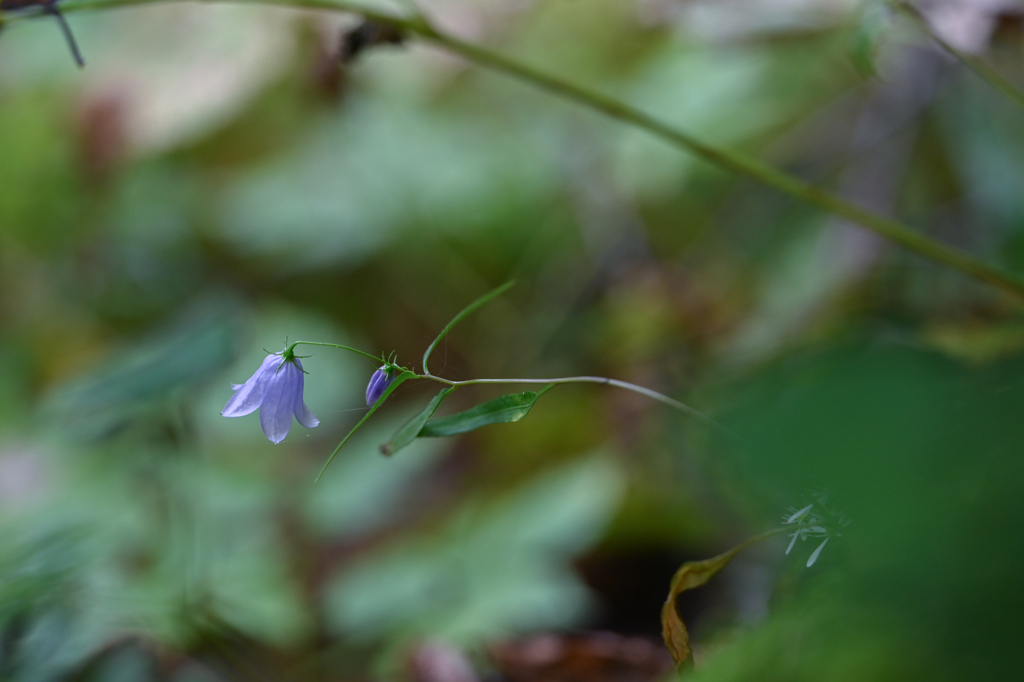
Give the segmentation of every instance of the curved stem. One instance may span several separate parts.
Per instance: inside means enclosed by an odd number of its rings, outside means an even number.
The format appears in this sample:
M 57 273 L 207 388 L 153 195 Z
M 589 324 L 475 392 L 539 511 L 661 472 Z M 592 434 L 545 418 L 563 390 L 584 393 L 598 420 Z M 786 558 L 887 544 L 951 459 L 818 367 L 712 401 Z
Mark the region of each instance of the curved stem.
M 297 341 L 289 345 L 285 352 L 293 352 L 295 347 L 302 345 L 307 345 L 329 347 L 341 349 L 353 352 L 370 358 L 378 362 L 382 359 L 381 358 L 361 350 L 351 347 L 339 344 L 320 342 Z
M 905 0 L 895 0 L 894 6 L 908 15 L 916 25 L 923 32 L 944 50 L 969 68 L 993 87 L 998 90 L 1019 107 L 1024 109 L 1024 94 L 1008 80 L 985 62 L 977 57 L 954 46 L 935 32 L 926 18 L 918 8 Z
M 424 373 L 427 377 L 433 377 L 429 370 L 428 365 L 429 357 L 439 343 L 457 323 L 481 307 L 506 291 L 514 285 L 514 281 L 509 281 L 502 285 L 481 296 L 462 309 L 444 328 L 429 346 L 423 355 L 422 362 Z
M 710 425 L 728 432 L 721 424 L 694 408 L 670 397 L 647 388 L 627 382 L 606 377 L 580 376 L 545 379 L 500 379 L 490 378 L 455 381 L 432 375 L 426 369 L 426 362 L 431 351 L 452 326 L 464 317 L 509 288 L 513 282 L 509 282 L 476 300 L 468 306 L 446 327 L 424 355 L 424 375 L 406 371 L 407 378 L 430 380 L 453 387 L 488 384 L 547 384 L 554 385 L 574 383 L 591 383 L 612 386 L 637 393 L 667 405 L 679 411 L 693 416 Z M 379 362 L 380 358 L 369 353 L 346 345 L 322 342 L 298 341 L 289 344 L 285 352 L 293 352 L 298 345 L 306 345 L 336 348 L 356 353 Z
M 957 249 L 948 246 L 918 232 L 899 221 L 866 210 L 836 195 L 774 168 L 756 158 L 738 152 L 709 145 L 621 101 L 504 56 L 475 44 L 458 39 L 435 28 L 423 16 L 403 17 L 373 9 L 345 0 L 246 0 L 251 3 L 355 13 L 374 21 L 385 23 L 415 34 L 479 65 L 499 71 L 646 131 L 717 166 L 749 178 L 847 219 L 919 255 L 1024 299 L 1024 280 Z M 66 4 L 64 12 L 146 4 L 169 0 L 85 0 Z
M 1024 281 L 965 253 L 936 241 L 895 220 L 861 208 L 842 198 L 774 168 L 757 159 L 738 152 L 714 147 L 668 125 L 625 103 L 546 73 L 473 44 L 462 41 L 436 31 L 423 36 L 478 64 L 490 67 L 590 107 L 608 116 L 643 129 L 724 169 L 749 177 L 777 190 L 815 205 L 861 226 L 920 255 L 1016 295 L 1024 297 Z
M 679 411 L 697 418 L 707 424 L 733 435 L 729 430 L 708 416 L 692 407 L 665 395 L 638 385 L 606 377 L 582 376 L 541 379 L 478 379 L 459 381 L 452 381 L 432 375 L 416 375 L 415 378 L 428 379 L 454 387 L 482 384 L 549 384 L 554 385 L 574 383 L 593 383 L 612 386 L 637 393 L 667 405 Z

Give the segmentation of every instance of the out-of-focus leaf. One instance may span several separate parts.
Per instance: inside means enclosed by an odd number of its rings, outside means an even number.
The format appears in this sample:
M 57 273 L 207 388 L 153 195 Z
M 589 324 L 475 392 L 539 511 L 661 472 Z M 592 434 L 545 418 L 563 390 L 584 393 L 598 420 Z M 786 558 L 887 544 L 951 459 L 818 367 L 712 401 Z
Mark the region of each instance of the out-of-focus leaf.
M 73 642 L 66 633 L 85 624 L 81 614 L 88 594 L 84 587 L 84 576 L 89 547 L 86 527 L 76 525 L 56 525 L 42 529 L 43 522 L 27 534 L 5 525 L 0 533 L 4 540 L 0 545 L 0 635 L 4 642 L 3 655 L 0 659 L 0 679 L 12 682 L 65 679 L 71 669 L 79 665 L 89 648 L 84 636 Z
M 427 422 L 419 432 L 419 437 L 438 437 L 455 435 L 472 431 L 490 424 L 517 422 L 526 416 L 538 398 L 554 386 L 550 384 L 538 392 L 527 392 L 505 395 L 451 416 Z
M 865 77 L 872 77 L 877 73 L 875 62 L 881 39 L 885 31 L 892 22 L 892 9 L 884 2 L 871 2 L 860 12 L 851 50 L 851 56 L 855 66 Z
M 310 484 L 301 496 L 305 521 L 313 535 L 318 538 L 330 538 L 335 541 L 352 542 L 371 535 L 397 521 L 418 515 L 418 511 L 408 504 L 446 449 L 446 442 L 439 439 L 417 439 L 403 450 L 404 456 L 397 459 L 371 456 L 374 446 L 386 440 L 405 420 L 399 415 L 383 415 L 363 427 L 361 434 L 340 453 L 332 464 L 332 474 L 323 478 L 315 485 Z
M 88 222 L 80 218 L 83 197 L 70 162 L 74 153 L 73 139 L 62 113 L 68 102 L 37 95 L 10 96 L 5 94 L 0 113 L 0 152 L 0 235 L 36 253 L 43 254 L 77 243 L 88 234 Z
M 368 554 L 342 568 L 329 587 L 327 605 L 331 626 L 348 637 L 364 640 L 390 636 L 428 635 L 471 646 L 500 635 L 577 624 L 590 603 L 589 592 L 571 568 L 572 560 L 596 541 L 615 509 L 622 489 L 622 471 L 607 457 L 596 456 L 546 472 L 497 502 L 482 504 L 482 499 L 469 499 L 435 535 L 410 534 L 389 546 Z
M 7 542 L 0 546 L 0 626 L 5 626 L 8 621 L 22 612 L 29 612 L 43 604 L 47 605 L 67 600 L 72 593 L 67 587 L 75 578 L 76 567 L 82 562 L 81 529 L 69 527 L 51 530 L 26 542 L 13 542 L 12 534 L 7 533 Z
M 271 256 L 277 267 L 302 268 L 355 265 L 397 243 L 405 234 L 411 216 L 421 215 L 453 234 L 487 229 L 494 220 L 549 197 L 561 158 L 556 154 L 543 125 L 516 127 L 516 135 L 508 134 L 517 120 L 432 114 L 430 109 L 392 105 L 382 99 L 366 98 L 351 102 L 345 116 L 332 116 L 308 122 L 306 142 L 273 160 L 234 177 L 220 204 L 225 239 L 234 250 L 250 255 Z
M 151 341 L 112 356 L 105 367 L 58 392 L 52 402 L 52 407 L 67 430 L 83 438 L 98 439 L 110 436 L 152 410 L 181 395 L 183 391 L 200 387 L 213 378 L 234 358 L 233 335 L 229 317 L 220 305 L 168 330 Z
M 429 419 L 433 414 L 447 395 L 457 388 L 453 386 L 442 389 L 423 410 L 407 422 L 392 436 L 390 440 L 380 446 L 382 454 L 389 456 L 408 445 L 414 440 L 424 427 Z
M 924 330 L 922 335 L 924 342 L 951 356 L 979 364 L 993 361 L 1019 353 L 1024 347 L 1024 325 L 1015 322 L 1004 324 L 974 325 L 956 324 L 934 324 Z
M 1013 588 L 1013 568 L 1024 561 L 1021 544 L 1006 541 L 1008 527 L 1019 527 L 1024 505 L 1019 490 L 1024 471 L 1019 444 L 1024 441 L 1024 358 L 1018 355 L 983 365 L 967 365 L 919 348 L 874 342 L 870 344 L 849 344 L 781 362 L 752 379 L 736 410 L 722 421 L 745 437 L 746 449 L 734 448 L 737 468 L 754 485 L 793 499 L 798 488 L 825 487 L 857 523 L 840 544 L 825 547 L 836 558 L 828 592 L 839 608 L 859 607 L 881 614 L 868 623 L 844 624 L 831 645 L 833 662 L 840 651 L 852 652 L 846 639 L 881 633 L 889 642 L 885 662 L 891 669 L 902 664 L 901 657 L 924 653 L 929 663 L 903 679 L 935 677 L 970 679 L 995 675 L 1002 679 L 1021 679 L 1022 666 L 1018 643 L 1024 604 L 1024 592 Z M 807 672 L 791 673 L 777 679 L 812 679 L 836 668 L 799 660 Z M 985 570 L 965 569 L 964 557 L 981 557 Z M 861 670 L 842 679 L 869 679 Z M 812 650 L 805 642 L 795 660 Z M 744 679 L 739 673 L 718 679 Z

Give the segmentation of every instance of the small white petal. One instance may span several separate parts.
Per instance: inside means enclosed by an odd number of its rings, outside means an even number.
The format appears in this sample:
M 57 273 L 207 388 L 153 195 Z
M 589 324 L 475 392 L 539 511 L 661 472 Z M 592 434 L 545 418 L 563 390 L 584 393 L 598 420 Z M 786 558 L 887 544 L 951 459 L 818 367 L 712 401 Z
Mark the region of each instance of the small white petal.
M 817 560 L 819 555 L 824 547 L 827 543 L 830 538 L 826 538 L 814 551 L 809 558 L 806 565 L 809 569 Z
M 792 539 L 785 553 L 787 556 L 791 552 L 799 535 L 798 533 L 792 533 Z
M 805 515 L 814 507 L 813 503 L 796 512 L 786 519 L 784 522 L 786 524 L 794 523 L 801 519 Z
M 259 408 L 263 400 L 267 382 L 272 376 L 283 360 L 282 356 L 273 354 L 267 356 L 257 371 L 242 385 L 232 384 L 233 388 L 236 392 L 227 403 L 221 413 L 224 417 L 238 417 L 247 415 Z

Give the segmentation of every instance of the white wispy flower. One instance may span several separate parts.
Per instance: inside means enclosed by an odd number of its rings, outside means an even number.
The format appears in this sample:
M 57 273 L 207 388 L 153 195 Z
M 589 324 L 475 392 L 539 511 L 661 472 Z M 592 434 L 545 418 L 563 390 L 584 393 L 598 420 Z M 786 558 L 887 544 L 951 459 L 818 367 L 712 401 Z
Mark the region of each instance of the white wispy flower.
M 811 567 L 817 560 L 826 543 L 834 536 L 841 536 L 839 530 L 849 525 L 852 521 L 834 508 L 827 505 L 827 494 L 821 492 L 815 496 L 816 501 L 800 509 L 791 507 L 783 518 L 783 525 L 800 524 L 789 536 L 791 539 L 785 553 L 789 555 L 798 540 L 805 540 L 809 538 L 824 538 L 810 556 L 807 562 L 807 567 Z

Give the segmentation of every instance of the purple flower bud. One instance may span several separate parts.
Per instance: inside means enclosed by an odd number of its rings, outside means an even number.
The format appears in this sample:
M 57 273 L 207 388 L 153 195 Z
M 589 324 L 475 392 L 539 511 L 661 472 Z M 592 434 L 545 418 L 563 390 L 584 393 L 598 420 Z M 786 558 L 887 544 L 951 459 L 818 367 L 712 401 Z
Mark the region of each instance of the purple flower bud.
M 286 437 L 290 429 L 293 415 L 304 427 L 313 428 L 320 423 L 303 402 L 304 377 L 301 364 L 298 358 L 287 360 L 279 353 L 268 355 L 258 370 L 243 384 L 232 384 L 234 394 L 221 413 L 224 417 L 241 417 L 259 409 L 262 429 L 269 440 L 278 444 Z
M 383 366 L 375 371 L 368 385 L 366 392 L 366 401 L 368 406 L 373 406 L 380 398 L 395 378 L 386 368 L 388 366 Z

